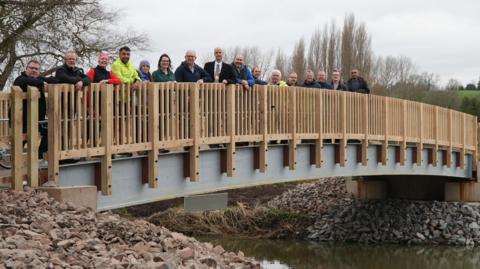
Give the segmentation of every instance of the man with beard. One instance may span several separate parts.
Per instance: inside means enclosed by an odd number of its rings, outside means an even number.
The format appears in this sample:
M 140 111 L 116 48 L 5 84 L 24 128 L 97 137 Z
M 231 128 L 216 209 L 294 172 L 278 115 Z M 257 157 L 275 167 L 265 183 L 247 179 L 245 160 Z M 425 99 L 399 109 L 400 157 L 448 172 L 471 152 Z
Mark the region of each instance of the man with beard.
M 130 60 L 130 48 L 126 46 L 119 48 L 119 56 L 112 65 L 112 71 L 117 77 L 121 79 L 122 83 L 131 85 L 131 90 L 138 90 L 140 87 L 141 80 L 135 67 Z
M 245 90 L 247 90 L 254 85 L 255 81 L 250 70 L 249 69 L 244 63 L 244 57 L 241 55 L 236 55 L 234 61 L 233 65 L 234 73 L 235 75 L 237 80 L 237 84 L 241 84 Z

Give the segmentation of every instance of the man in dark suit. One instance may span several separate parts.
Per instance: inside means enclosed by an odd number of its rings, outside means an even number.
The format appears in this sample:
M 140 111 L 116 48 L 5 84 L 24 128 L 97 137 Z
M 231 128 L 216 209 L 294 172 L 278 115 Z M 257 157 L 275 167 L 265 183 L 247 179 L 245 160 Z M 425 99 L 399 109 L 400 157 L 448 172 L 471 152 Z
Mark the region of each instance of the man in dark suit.
M 215 61 L 209 62 L 204 65 L 204 70 L 213 78 L 213 82 L 219 83 L 230 84 L 236 84 L 236 78 L 232 66 L 224 62 L 223 61 L 223 57 L 224 53 L 221 48 L 215 48 L 214 51 Z

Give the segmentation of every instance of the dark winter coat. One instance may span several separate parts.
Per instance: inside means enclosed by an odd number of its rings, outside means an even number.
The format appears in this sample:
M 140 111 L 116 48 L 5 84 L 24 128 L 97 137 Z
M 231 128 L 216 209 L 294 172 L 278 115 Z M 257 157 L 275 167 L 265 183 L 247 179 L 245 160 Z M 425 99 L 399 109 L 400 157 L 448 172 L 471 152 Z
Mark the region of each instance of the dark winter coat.
M 186 62 L 182 62 L 182 63 L 175 71 L 175 80 L 178 82 L 196 82 L 201 79 L 205 82 L 212 82 L 212 78 L 211 77 L 206 71 L 196 64 L 194 66 L 193 72 L 191 71 Z

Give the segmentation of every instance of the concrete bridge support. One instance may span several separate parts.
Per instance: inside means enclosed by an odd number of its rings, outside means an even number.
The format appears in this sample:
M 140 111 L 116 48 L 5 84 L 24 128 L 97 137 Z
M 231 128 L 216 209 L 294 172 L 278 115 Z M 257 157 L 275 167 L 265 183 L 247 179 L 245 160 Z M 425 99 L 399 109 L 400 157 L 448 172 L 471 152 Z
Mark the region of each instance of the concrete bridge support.
M 357 198 L 371 200 L 390 198 L 418 200 L 434 200 L 456 202 L 480 202 L 480 184 L 476 181 L 467 181 L 463 179 L 447 177 L 411 176 L 383 176 L 379 177 L 374 177 L 354 178 L 347 181 L 347 191 Z

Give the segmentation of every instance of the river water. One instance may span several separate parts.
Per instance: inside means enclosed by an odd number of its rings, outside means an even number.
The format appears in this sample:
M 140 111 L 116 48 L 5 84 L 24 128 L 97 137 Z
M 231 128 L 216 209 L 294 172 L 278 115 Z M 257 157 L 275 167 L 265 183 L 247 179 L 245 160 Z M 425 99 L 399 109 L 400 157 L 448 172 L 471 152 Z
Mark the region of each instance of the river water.
M 292 268 L 299 269 L 389 269 L 480 269 L 480 248 L 449 247 L 441 246 L 403 246 L 393 245 L 371 246 L 352 244 L 329 244 L 300 241 L 290 241 L 255 239 L 213 238 L 201 237 L 199 241 L 208 241 L 214 244 L 223 246 L 226 250 L 236 252 L 241 251 L 247 256 L 256 257 L 266 269 L 288 269 Z

